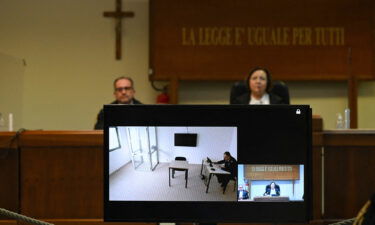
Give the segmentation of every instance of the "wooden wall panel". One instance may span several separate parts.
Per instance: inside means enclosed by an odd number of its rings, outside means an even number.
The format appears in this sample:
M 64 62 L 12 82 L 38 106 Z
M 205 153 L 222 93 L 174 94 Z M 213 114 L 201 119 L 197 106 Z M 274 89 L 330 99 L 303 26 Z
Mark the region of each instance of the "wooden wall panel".
M 49 147 L 53 146 L 54 147 L 79 147 L 83 146 L 92 147 L 103 147 L 103 140 L 102 136 L 104 131 L 94 130 L 96 131 L 26 131 L 21 134 L 19 145 L 22 147 Z
M 364 204 L 375 192 L 374 188 L 375 180 L 374 172 L 375 170 L 375 131 L 348 131 L 335 131 L 325 132 L 324 136 L 325 140 L 324 157 L 324 179 L 325 187 L 324 191 L 325 201 L 325 210 L 324 219 L 338 219 L 355 217 Z M 350 144 L 347 140 L 351 140 Z
M 0 220 L 0 225 L 17 225 L 17 221 L 13 220 Z
M 0 208 L 4 208 L 8 210 L 15 212 L 19 212 L 19 191 L 18 187 L 19 163 L 19 153 L 17 147 L 16 142 L 10 143 L 16 132 L 0 132 Z M 0 216 L 0 219 L 8 219 L 6 218 Z
M 103 159 L 102 132 L 47 132 L 25 132 L 21 139 L 20 165 L 21 178 L 20 176 L 21 191 L 21 213 L 38 218 L 103 218 Z
M 38 218 L 103 218 L 103 178 L 102 151 L 101 147 L 95 148 L 82 147 L 78 148 L 57 148 L 50 147 L 44 148 L 30 147 L 28 148 L 24 147 L 21 152 L 21 177 L 20 181 L 21 187 L 21 213 Z M 39 206 L 35 207 L 36 203 Z
M 277 80 L 347 80 L 349 67 L 359 79 L 374 79 L 374 2 L 370 0 L 329 0 L 302 1 L 296 0 L 279 1 L 269 0 L 259 1 L 237 0 L 223 0 L 219 1 L 205 0 L 159 0 L 150 2 L 150 65 L 152 69 L 151 80 L 170 80 L 175 77 L 180 80 L 242 80 L 249 70 L 256 66 L 263 66 L 269 68 Z

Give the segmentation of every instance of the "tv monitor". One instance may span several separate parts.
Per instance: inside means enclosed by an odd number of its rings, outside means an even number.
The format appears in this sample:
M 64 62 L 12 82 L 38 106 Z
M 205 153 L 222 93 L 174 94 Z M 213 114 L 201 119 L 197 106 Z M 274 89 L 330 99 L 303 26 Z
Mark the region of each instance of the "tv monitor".
M 197 145 L 197 134 L 195 133 L 175 133 L 174 136 L 174 140 L 175 146 L 196 147 Z
M 242 223 L 261 222 L 308 222 L 311 217 L 311 134 L 311 107 L 303 105 L 130 105 L 104 105 L 104 221 L 147 222 L 180 222 L 221 223 L 238 222 Z M 199 134 L 199 145 L 192 149 L 175 146 L 174 141 L 175 134 L 185 133 L 187 128 L 192 134 Z M 118 141 L 117 148 L 111 148 L 113 141 Z

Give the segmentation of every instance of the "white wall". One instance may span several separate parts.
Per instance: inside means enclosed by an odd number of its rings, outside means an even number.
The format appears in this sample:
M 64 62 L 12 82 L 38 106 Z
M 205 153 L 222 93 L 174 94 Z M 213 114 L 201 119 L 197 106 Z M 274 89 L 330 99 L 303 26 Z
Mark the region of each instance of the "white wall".
M 110 152 L 109 155 L 109 174 L 111 174 L 126 164 L 131 162 L 130 152 L 129 151 L 128 144 L 127 133 L 124 127 L 118 127 L 119 137 L 121 148 Z
M 223 159 L 223 152 L 228 151 L 237 159 L 237 127 L 188 127 L 189 133 L 198 133 L 197 147 L 188 147 L 174 146 L 174 133 L 186 133 L 186 127 L 157 127 L 157 133 L 159 152 L 159 162 L 169 162 L 177 156 L 184 156 L 192 164 L 200 164 L 203 158 L 209 157 L 212 159 Z
M 15 131 L 22 127 L 23 107 L 23 92 L 24 74 L 25 66 L 23 60 L 9 55 L 1 54 L 0 52 L 0 112 L 4 120 L 4 124 L 2 127 L 0 123 L 0 131 L 8 130 L 9 119 L 9 113 L 13 113 L 13 128 Z
M 229 145 L 229 149 L 234 149 L 235 151 L 235 153 L 234 151 L 232 155 L 232 150 L 228 150 L 234 158 L 236 158 L 237 161 L 237 151 L 238 147 L 237 138 L 238 140 L 237 135 L 237 131 L 236 127 L 233 131 L 233 135 L 231 141 L 231 143 Z
M 0 5 L 0 52 L 26 61 L 24 81 L 21 87 L 21 94 L 23 98 L 23 114 L 22 127 L 29 129 L 64 130 L 93 129 L 97 113 L 103 105 L 113 101 L 113 88 L 112 83 L 115 78 L 122 75 L 130 76 L 135 80 L 136 97 L 146 103 L 154 103 L 156 96 L 148 80 L 148 45 L 149 41 L 148 28 L 149 19 L 148 10 L 148 0 L 123 0 L 123 10 L 135 12 L 135 17 L 123 20 L 122 51 L 124 57 L 120 60 L 115 60 L 115 19 L 103 18 L 103 11 L 115 11 L 115 0 L 35 0 L 31 1 L 19 0 L 1 0 Z M 14 103 L 11 96 L 7 96 L 12 103 L 0 106 L 9 111 Z M 12 83 L 7 82 L 3 84 L 14 87 Z M 9 76 L 2 72 L 0 76 Z

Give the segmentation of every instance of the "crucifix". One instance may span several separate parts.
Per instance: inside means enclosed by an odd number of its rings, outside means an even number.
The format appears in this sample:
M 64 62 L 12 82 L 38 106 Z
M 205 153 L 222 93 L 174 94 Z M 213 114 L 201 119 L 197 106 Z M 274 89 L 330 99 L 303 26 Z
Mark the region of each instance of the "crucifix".
M 116 0 L 116 11 L 104 12 L 103 15 L 105 17 L 111 17 L 115 19 L 116 21 L 116 25 L 115 29 L 116 35 L 116 58 L 117 60 L 121 59 L 121 51 L 122 45 L 121 47 L 122 37 L 122 19 L 128 17 L 134 17 L 134 12 L 125 11 L 122 11 L 122 0 Z

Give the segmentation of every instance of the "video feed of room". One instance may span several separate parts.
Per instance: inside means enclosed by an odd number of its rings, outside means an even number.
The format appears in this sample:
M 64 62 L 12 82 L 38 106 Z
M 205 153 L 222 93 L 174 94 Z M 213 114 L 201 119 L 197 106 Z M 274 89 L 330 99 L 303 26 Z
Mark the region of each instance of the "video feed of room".
M 171 127 L 161 126 L 118 126 L 109 128 L 109 201 L 237 201 L 237 132 L 237 127 L 189 127 L 175 126 Z
M 304 191 L 304 165 L 272 165 L 238 164 L 238 182 L 237 195 L 238 201 L 267 202 L 280 202 L 299 201 L 303 201 Z

